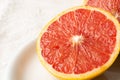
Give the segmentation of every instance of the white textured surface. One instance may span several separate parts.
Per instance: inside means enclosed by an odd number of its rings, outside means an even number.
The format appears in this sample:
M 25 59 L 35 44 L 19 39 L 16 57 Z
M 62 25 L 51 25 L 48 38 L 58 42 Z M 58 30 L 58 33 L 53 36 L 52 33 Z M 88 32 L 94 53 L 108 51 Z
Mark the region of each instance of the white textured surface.
M 26 45 L 30 42 L 36 39 L 36 38 L 39 34 L 39 32 L 44 25 L 52 18 L 60 12 L 64 10 L 73 6 L 79 6 L 82 2 L 84 0 L 0 0 L 0 80 L 4 80 L 3 76 L 5 72 L 7 65 L 11 63 L 10 62 L 24 47 Z

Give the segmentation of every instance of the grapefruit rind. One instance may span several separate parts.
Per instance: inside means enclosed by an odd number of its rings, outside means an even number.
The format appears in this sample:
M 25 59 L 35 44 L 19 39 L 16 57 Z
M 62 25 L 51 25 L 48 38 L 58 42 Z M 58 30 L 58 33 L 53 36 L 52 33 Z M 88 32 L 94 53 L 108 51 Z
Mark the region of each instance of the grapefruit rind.
M 83 3 L 83 5 L 86 5 L 88 1 L 89 0 L 84 0 Z
M 40 61 L 45 68 L 52 74 L 61 80 L 79 80 L 77 79 L 82 80 L 86 80 L 91 79 L 99 75 L 109 68 L 113 63 L 117 57 L 119 53 L 120 41 L 120 25 L 118 21 L 111 13 L 107 12 L 106 11 L 101 9 L 95 8 L 88 6 L 78 6 L 74 7 L 62 12 L 62 13 L 59 14 L 55 17 L 49 22 L 48 23 L 42 30 L 40 33 L 40 34 L 37 40 L 37 46 L 36 44 L 37 49 L 37 53 L 40 60 Z M 59 72 L 52 68 L 52 66 L 45 61 L 41 54 L 40 41 L 41 38 L 44 32 L 46 31 L 50 24 L 51 24 L 64 14 L 71 11 L 77 10 L 78 9 L 86 9 L 91 10 L 95 11 L 94 10 L 99 12 L 103 14 L 109 19 L 112 21 L 113 21 L 113 22 L 116 27 L 117 32 L 116 37 L 116 42 L 115 47 L 112 54 L 111 55 L 109 60 L 103 65 L 98 68 L 94 69 L 91 71 L 81 74 L 73 74 L 75 73 L 71 74 L 67 74 Z

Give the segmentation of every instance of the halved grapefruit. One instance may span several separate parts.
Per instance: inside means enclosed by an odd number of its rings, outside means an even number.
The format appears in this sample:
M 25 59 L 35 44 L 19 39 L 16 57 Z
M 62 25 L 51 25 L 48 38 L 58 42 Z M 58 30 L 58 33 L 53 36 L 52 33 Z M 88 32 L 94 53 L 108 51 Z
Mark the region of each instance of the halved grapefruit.
M 88 80 L 95 77 L 103 72 L 109 68 L 115 60 L 119 53 L 120 41 L 120 27 L 119 23 L 116 18 L 107 12 L 99 9 L 87 6 L 84 6 L 80 7 L 75 7 L 67 10 L 63 12 L 50 21 L 44 28 L 41 32 L 39 37 L 37 41 L 37 51 L 39 58 L 41 62 L 48 71 L 58 78 L 64 80 Z
M 94 7 L 101 8 L 110 12 L 119 20 L 120 23 L 120 0 L 83 0 L 85 1 L 85 5 Z

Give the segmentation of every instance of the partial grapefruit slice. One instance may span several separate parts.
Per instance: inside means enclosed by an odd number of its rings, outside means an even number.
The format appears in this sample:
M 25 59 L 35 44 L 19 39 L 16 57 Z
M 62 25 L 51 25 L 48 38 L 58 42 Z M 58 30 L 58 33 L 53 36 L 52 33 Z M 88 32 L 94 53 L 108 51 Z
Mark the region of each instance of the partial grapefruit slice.
M 110 12 L 119 20 L 120 23 L 120 0 L 85 0 L 85 5 L 94 7 L 101 8 Z
M 41 32 L 39 37 L 37 41 L 37 51 L 39 58 L 41 62 L 46 68 L 47 70 L 55 76 L 63 80 L 88 80 L 100 74 L 110 67 L 115 60 L 118 55 L 119 51 L 120 43 L 120 35 L 119 37 L 120 31 L 120 27 L 119 23 L 112 15 L 105 11 L 99 9 L 86 6 L 82 6 L 84 7 L 75 7 L 65 11 L 60 14 L 50 21 L 44 28 Z

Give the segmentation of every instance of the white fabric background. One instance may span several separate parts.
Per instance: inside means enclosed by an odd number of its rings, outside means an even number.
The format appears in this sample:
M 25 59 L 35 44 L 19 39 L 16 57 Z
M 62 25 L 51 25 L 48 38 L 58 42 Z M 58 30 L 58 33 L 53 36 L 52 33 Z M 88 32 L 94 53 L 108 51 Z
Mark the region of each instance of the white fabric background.
M 0 0 L 0 80 L 4 80 L 3 76 L 5 72 L 5 70 L 7 66 L 13 57 L 21 50 L 22 50 L 25 45 L 30 44 L 28 43 L 36 39 L 39 34 L 40 31 L 43 26 L 56 15 L 62 11 L 73 6 L 79 6 L 82 2 L 84 0 Z

